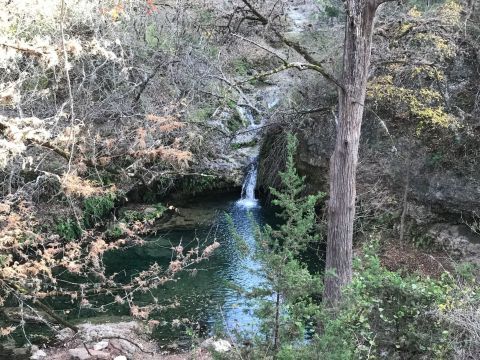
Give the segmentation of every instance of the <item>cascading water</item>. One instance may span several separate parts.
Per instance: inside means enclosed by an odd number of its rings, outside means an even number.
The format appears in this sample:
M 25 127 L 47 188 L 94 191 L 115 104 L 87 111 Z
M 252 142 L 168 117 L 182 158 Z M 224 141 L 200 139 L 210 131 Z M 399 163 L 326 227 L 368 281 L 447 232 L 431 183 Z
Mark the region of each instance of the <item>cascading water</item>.
M 249 166 L 244 182 L 242 186 L 241 199 L 237 201 L 237 204 L 246 208 L 252 208 L 258 206 L 258 199 L 255 198 L 255 191 L 257 179 L 257 159 L 255 159 Z

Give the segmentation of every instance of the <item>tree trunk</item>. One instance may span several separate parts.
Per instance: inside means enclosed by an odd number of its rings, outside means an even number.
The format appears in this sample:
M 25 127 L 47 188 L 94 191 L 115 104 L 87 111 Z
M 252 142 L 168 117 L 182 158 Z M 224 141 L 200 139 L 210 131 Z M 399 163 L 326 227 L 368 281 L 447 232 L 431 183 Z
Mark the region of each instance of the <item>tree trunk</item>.
M 330 191 L 327 246 L 324 300 L 328 305 L 334 305 L 340 300 L 342 287 L 350 282 L 352 277 L 352 246 L 355 211 L 356 185 L 356 174 L 359 143 L 370 60 L 373 25 L 376 9 L 381 2 L 373 0 L 346 0 L 346 18 L 342 81 L 343 89 L 339 90 L 339 112 L 335 148 L 330 160 Z
M 274 334 L 274 342 L 273 346 L 274 352 L 274 359 L 277 359 L 277 354 L 279 350 L 280 346 L 279 332 L 280 326 L 280 293 L 278 290 L 276 294 L 275 313 Z

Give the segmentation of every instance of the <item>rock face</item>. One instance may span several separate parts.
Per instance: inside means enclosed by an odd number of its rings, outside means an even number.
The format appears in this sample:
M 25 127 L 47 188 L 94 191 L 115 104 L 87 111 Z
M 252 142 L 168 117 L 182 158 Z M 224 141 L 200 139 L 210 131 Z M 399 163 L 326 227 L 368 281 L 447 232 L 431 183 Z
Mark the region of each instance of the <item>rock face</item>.
M 324 118 L 322 119 L 314 119 L 306 122 L 302 130 L 299 135 L 299 143 L 296 161 L 299 172 L 307 177 L 307 182 L 310 187 L 309 192 L 324 191 L 328 189 L 329 159 L 334 147 L 335 124 L 333 119 Z
M 431 237 L 435 239 L 436 243 L 439 245 L 455 258 L 460 260 L 474 263 L 480 266 L 480 235 L 474 233 L 465 225 L 451 225 L 443 223 L 439 223 L 432 226 L 428 232 Z
M 408 178 L 408 209 L 406 219 L 406 238 L 411 240 L 416 235 L 427 236 L 441 248 L 447 250 L 456 257 L 477 262 L 480 255 L 475 234 L 468 227 L 461 225 L 465 220 L 480 214 L 480 172 L 475 165 L 475 159 L 455 156 L 458 149 L 448 148 L 443 155 L 437 155 L 430 147 L 427 139 L 420 139 L 405 134 L 412 134 L 412 130 L 399 126 L 387 135 L 383 126 L 379 125 L 378 121 L 367 117 L 364 121 L 357 177 L 357 193 L 359 205 L 373 210 L 374 215 L 379 217 L 387 212 L 399 221 L 392 226 L 398 231 L 403 204 L 403 197 Z M 308 192 L 328 191 L 328 180 L 329 162 L 335 131 L 333 116 L 324 115 L 305 121 L 297 133 L 299 141 L 296 157 L 296 163 L 298 171 L 307 178 Z M 262 148 L 263 156 L 268 157 L 268 152 L 277 153 L 279 149 L 274 149 L 271 144 L 279 141 L 271 140 Z M 268 178 L 260 178 L 260 182 L 264 188 L 278 185 Z M 269 173 L 260 169 L 260 174 Z M 417 234 L 408 233 L 413 229 Z M 267 136 L 275 136 L 274 131 Z
M 98 342 L 98 343 L 94 345 L 93 349 L 97 351 L 99 351 L 105 349 L 109 346 L 109 342 L 107 341 L 102 341 Z
M 470 213 L 480 210 L 480 178 L 468 177 L 460 176 L 450 171 L 443 171 L 429 174 L 425 173 L 415 177 L 412 183 L 412 191 L 415 196 L 420 202 L 429 203 L 440 211 L 452 212 L 460 214 L 465 212 Z

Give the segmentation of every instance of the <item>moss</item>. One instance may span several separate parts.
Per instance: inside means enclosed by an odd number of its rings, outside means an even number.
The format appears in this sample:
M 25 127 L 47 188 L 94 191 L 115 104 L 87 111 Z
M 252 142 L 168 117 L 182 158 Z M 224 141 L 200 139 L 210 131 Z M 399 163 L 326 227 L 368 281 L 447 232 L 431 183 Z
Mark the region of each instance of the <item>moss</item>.
M 181 190 L 189 194 L 194 195 L 203 192 L 203 191 L 215 189 L 218 185 L 219 182 L 217 176 L 192 176 L 190 177 L 186 177 L 182 179 L 179 186 Z
M 149 221 L 154 220 L 162 216 L 167 209 L 163 204 L 158 203 L 153 206 L 153 211 L 148 211 L 144 210 L 144 211 L 129 210 L 125 211 L 123 215 L 123 219 L 127 222 L 144 221 Z
M 227 125 L 228 129 L 232 132 L 236 132 L 245 126 L 245 125 L 239 113 L 237 108 L 235 106 L 235 111 L 233 115 L 227 120 Z
M 84 200 L 84 223 L 85 227 L 90 228 L 103 219 L 109 214 L 114 207 L 115 194 L 108 194 L 103 196 L 96 196 L 90 197 Z
M 118 225 L 115 225 L 106 230 L 106 235 L 107 237 L 113 240 L 117 239 L 123 236 L 124 234 L 124 232 L 122 228 Z
M 233 69 L 236 74 L 242 76 L 246 76 L 248 73 L 252 68 L 252 64 L 244 57 L 241 58 L 233 59 L 232 63 Z
M 79 239 L 82 233 L 82 230 L 79 224 L 75 219 L 68 218 L 59 220 L 55 227 L 55 231 L 59 236 L 68 241 L 73 241 L 71 240 Z
M 213 114 L 215 110 L 215 106 L 209 105 L 207 106 L 201 107 L 192 111 L 190 115 L 190 119 L 193 121 L 197 121 L 202 122 L 207 120 L 210 119 Z

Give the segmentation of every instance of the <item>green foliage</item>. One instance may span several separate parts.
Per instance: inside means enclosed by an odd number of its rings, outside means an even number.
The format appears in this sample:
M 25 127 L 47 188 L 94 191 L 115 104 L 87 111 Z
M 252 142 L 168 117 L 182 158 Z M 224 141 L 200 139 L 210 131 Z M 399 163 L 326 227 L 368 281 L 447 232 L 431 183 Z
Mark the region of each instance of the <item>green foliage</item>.
M 441 152 L 436 152 L 432 154 L 431 154 L 429 158 L 427 160 L 427 165 L 433 168 L 435 168 L 439 167 L 444 159 L 444 154 Z
M 434 240 L 432 236 L 428 233 L 425 232 L 425 228 L 421 226 L 415 226 L 415 225 L 411 227 L 409 239 L 410 237 L 411 241 L 416 247 L 424 249 L 432 248 L 434 245 Z
M 340 14 L 340 9 L 337 7 L 329 5 L 326 5 L 325 8 L 325 13 L 328 17 L 333 18 L 335 18 L 339 16 Z
M 403 276 L 383 268 L 377 255 L 378 244 L 374 241 L 364 247 L 362 256 L 356 259 L 354 264 L 355 274 L 351 285 L 346 289 L 343 307 L 334 313 L 324 310 L 323 317 L 324 331 L 318 341 L 319 352 L 325 355 L 324 359 L 363 359 L 383 357 L 389 358 L 395 355 L 404 358 L 446 359 L 451 349 L 445 326 L 434 315 L 436 310 L 448 308 L 453 300 L 452 294 L 455 287 L 450 276 L 444 276 L 440 281 L 416 275 Z
M 468 283 L 475 283 L 477 275 L 479 268 L 476 264 L 468 262 L 462 262 L 460 263 L 455 265 L 455 272 L 458 277 L 463 281 L 467 282 Z
M 138 221 L 151 221 L 156 219 L 162 216 L 167 209 L 163 204 L 157 203 L 151 208 L 147 209 L 144 211 L 128 210 L 124 212 L 123 217 L 124 220 L 130 223 Z
M 105 233 L 108 238 L 113 239 L 117 239 L 121 238 L 124 234 L 124 231 L 121 226 L 117 225 L 114 225 L 108 229 L 107 229 L 106 233 Z
M 111 211 L 114 207 L 115 194 L 111 193 L 106 195 L 89 197 L 84 200 L 84 213 L 83 211 L 84 219 L 84 223 L 85 227 L 90 228 L 94 226 L 97 223 L 101 222 Z
M 181 189 L 189 194 L 194 195 L 210 189 L 214 189 L 217 184 L 218 186 L 218 177 L 211 175 L 207 176 L 192 176 L 183 178 L 180 185 Z
M 242 76 L 246 76 L 252 67 L 250 63 L 246 58 L 242 57 L 243 58 L 237 58 L 232 61 L 232 65 L 234 70 L 237 75 Z
M 203 122 L 209 120 L 210 118 L 213 114 L 215 110 L 215 107 L 211 105 L 205 105 L 205 106 L 197 108 L 198 109 L 193 110 L 189 117 L 192 121 L 196 121 Z
M 277 215 L 283 220 L 282 224 L 274 228 L 268 225 L 257 230 L 257 240 L 258 244 L 256 256 L 263 264 L 262 275 L 264 280 L 260 287 L 254 289 L 250 295 L 256 299 L 259 305 L 255 311 L 262 322 L 260 328 L 262 335 L 258 337 L 257 344 L 262 351 L 287 358 L 290 348 L 313 332 L 314 326 L 314 320 L 318 314 L 320 307 L 318 300 L 323 289 L 321 276 L 317 274 L 311 274 L 304 263 L 300 259 L 300 254 L 308 250 L 308 246 L 318 243 L 320 239 L 317 229 L 315 212 L 314 208 L 318 200 L 322 198 L 324 194 L 304 196 L 305 187 L 303 178 L 297 173 L 294 162 L 294 156 L 298 142 L 295 136 L 289 134 L 287 144 L 287 153 L 286 170 L 280 174 L 282 189 L 270 189 L 274 197 L 273 203 L 281 209 Z
M 245 124 L 236 106 L 234 108 L 235 111 L 232 116 L 228 118 L 227 122 L 227 126 L 230 132 L 235 132 L 239 130 L 243 127 L 246 125 Z
M 159 44 L 160 41 L 159 41 L 157 29 L 155 25 L 153 24 L 148 24 L 145 28 L 145 40 L 148 46 L 152 48 L 156 48 Z
M 64 239 L 70 241 L 80 238 L 81 234 L 82 234 L 82 230 L 78 223 L 75 219 L 68 218 L 66 219 L 62 219 L 58 221 L 55 227 L 56 233 Z
M 305 191 L 305 178 L 300 176 L 295 167 L 294 155 L 298 144 L 297 138 L 293 135 L 289 134 L 287 138 L 287 148 L 286 167 L 285 171 L 279 173 L 282 186 L 281 190 L 270 188 L 270 192 L 274 197 L 272 203 L 282 209 L 278 215 L 284 222 L 279 229 L 272 233 L 273 237 L 280 240 L 282 246 L 285 246 L 293 252 L 293 256 L 297 256 L 309 243 L 317 243 L 320 239 L 320 234 L 314 230 L 316 229 L 315 206 L 318 201 L 326 195 L 322 193 L 315 195 L 302 196 Z M 271 229 L 266 228 L 271 233 Z

